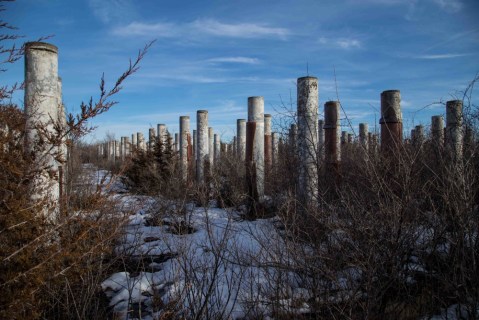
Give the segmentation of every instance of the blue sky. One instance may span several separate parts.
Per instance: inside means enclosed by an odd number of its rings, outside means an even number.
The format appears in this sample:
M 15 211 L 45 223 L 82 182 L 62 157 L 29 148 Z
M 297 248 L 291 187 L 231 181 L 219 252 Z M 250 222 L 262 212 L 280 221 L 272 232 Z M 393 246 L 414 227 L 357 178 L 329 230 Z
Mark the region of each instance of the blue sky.
M 453 99 L 459 90 L 464 90 L 479 71 L 479 0 L 358 0 L 330 1 L 308 0 L 241 1 L 63 0 L 19 0 L 5 5 L 7 11 L 0 13 L 6 21 L 19 28 L 18 33 L 26 36 L 25 41 L 53 34 L 48 41 L 59 47 L 59 73 L 63 80 L 63 98 L 69 111 L 78 111 L 81 102 L 98 96 L 98 85 L 102 72 L 110 85 L 127 66 L 129 57 L 133 57 L 150 40 L 157 39 L 140 66 L 141 70 L 126 81 L 123 91 L 116 98 L 120 103 L 107 113 L 96 118 L 91 124 L 99 127 L 86 141 L 102 140 L 107 132 L 114 133 L 117 138 L 139 131 L 146 135 L 149 127 L 165 122 L 171 132 L 177 132 L 180 115 L 190 115 L 192 128 L 196 127 L 196 110 L 208 109 L 210 125 L 226 140 L 234 135 L 237 118 L 247 118 L 247 97 L 260 95 L 265 97 L 265 112 L 273 114 L 284 113 L 284 107 L 296 102 L 296 78 L 309 74 L 319 78 L 319 110 L 321 116 L 324 102 L 339 98 L 356 131 L 358 122 L 368 122 L 371 130 L 379 118 L 381 90 L 401 89 L 405 131 L 418 124 L 429 125 L 431 115 L 444 114 L 444 106 L 428 104 Z M 2 84 L 23 80 L 23 62 L 18 62 L 2 75 Z M 16 94 L 14 102 L 21 103 L 22 94 Z

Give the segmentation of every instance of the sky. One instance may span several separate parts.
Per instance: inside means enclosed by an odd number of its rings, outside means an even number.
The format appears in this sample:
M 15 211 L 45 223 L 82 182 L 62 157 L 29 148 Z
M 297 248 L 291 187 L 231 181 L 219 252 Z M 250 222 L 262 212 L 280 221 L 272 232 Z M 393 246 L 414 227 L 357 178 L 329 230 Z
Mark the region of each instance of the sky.
M 462 93 L 479 72 L 479 1 L 475 0 L 262 0 L 223 1 L 129 0 L 19 0 L 4 3 L 6 11 L 0 13 L 2 19 L 17 27 L 16 33 L 26 36 L 16 43 L 51 36 L 47 41 L 59 47 L 59 73 L 63 82 L 63 99 L 68 111 L 78 113 L 81 102 L 98 97 L 100 79 L 103 73 L 110 88 L 142 47 L 151 40 L 156 40 L 141 63 L 140 70 L 125 82 L 123 90 L 115 98 L 119 103 L 106 113 L 95 118 L 90 124 L 98 128 L 84 139 L 88 142 L 99 141 L 112 134 L 118 139 L 136 132 L 148 133 L 148 129 L 159 123 L 166 124 L 170 132 L 178 132 L 179 116 L 190 115 L 192 129 L 196 127 L 196 110 L 209 110 L 209 125 L 227 142 L 236 132 L 236 119 L 247 119 L 247 97 L 264 96 L 265 112 L 273 115 L 273 131 L 282 131 L 285 126 L 284 117 L 296 109 L 296 79 L 306 75 L 319 77 L 319 114 L 322 119 L 324 102 L 331 100 L 340 100 L 344 111 L 341 115 L 343 130 L 357 133 L 359 122 L 368 122 L 371 131 L 377 126 L 380 116 L 380 92 L 397 88 L 401 93 L 405 133 L 418 123 L 429 127 L 431 115 L 446 114 L 443 102 L 462 97 Z M 23 61 L 18 61 L 2 74 L 1 85 L 23 80 Z M 15 103 L 22 104 L 24 93 L 18 92 L 13 98 Z

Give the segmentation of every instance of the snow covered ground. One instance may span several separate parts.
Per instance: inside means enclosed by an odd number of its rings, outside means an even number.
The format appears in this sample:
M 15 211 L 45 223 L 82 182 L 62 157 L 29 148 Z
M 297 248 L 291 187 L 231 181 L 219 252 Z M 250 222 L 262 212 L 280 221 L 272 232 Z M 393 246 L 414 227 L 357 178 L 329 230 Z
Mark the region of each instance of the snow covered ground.
M 110 305 L 118 319 L 158 319 L 169 314 L 175 314 L 187 318 L 216 319 L 274 319 L 275 314 L 286 311 L 294 314 L 309 313 L 312 293 L 294 271 L 296 262 L 291 254 L 299 250 L 307 251 L 307 247 L 294 247 L 282 233 L 281 222 L 276 218 L 248 221 L 241 218 L 241 213 L 231 208 L 221 209 L 216 207 L 213 200 L 208 207 L 197 207 L 191 203 L 181 203 L 163 199 L 128 194 L 119 181 L 108 181 L 106 171 L 97 171 L 94 176 L 97 181 L 106 180 L 108 187 L 104 190 L 119 201 L 118 209 L 127 212 L 132 212 L 123 237 L 115 248 L 123 266 L 102 283 L 102 289 L 110 300 Z M 348 284 L 360 278 L 362 273 L 354 267 L 337 272 L 334 289 L 339 293 L 328 298 L 337 301 L 351 298 L 351 292 L 347 290 Z M 460 306 L 452 306 L 431 319 L 459 319 L 462 312 Z

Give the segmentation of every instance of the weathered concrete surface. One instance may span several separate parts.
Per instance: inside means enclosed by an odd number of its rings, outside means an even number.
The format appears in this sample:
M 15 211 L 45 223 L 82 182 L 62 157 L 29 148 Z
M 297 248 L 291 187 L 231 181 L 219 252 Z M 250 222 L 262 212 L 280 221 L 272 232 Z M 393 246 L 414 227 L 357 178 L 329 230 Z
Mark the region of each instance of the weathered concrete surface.
M 156 138 L 155 129 L 153 128 L 149 128 L 149 134 L 148 149 L 151 153 L 153 151 L 155 143 L 156 143 Z
M 318 192 L 318 159 L 317 155 L 318 145 L 318 79 L 315 77 L 303 77 L 297 79 L 297 111 L 298 133 L 298 139 L 297 144 L 299 165 L 298 186 L 298 199 L 302 205 L 306 208 L 313 206 L 317 202 Z
M 208 159 L 209 150 L 208 135 L 208 111 L 204 110 L 198 110 L 197 113 L 197 155 L 196 176 L 198 184 L 205 184 L 205 163 Z
M 333 165 L 338 165 L 341 159 L 341 149 L 340 134 L 341 130 L 339 112 L 340 106 L 338 101 L 327 101 L 324 106 L 324 113 L 325 117 L 324 121 L 325 141 L 325 159 L 326 163 Z
M 181 174 L 183 182 L 188 181 L 189 165 L 188 152 L 189 143 L 190 127 L 190 116 L 181 116 L 179 121 L 180 139 L 179 144 L 180 166 Z
M 245 162 L 246 152 L 246 120 L 244 119 L 237 119 L 237 155 L 241 161 Z
M 221 152 L 221 140 L 219 135 L 218 134 L 214 134 L 214 154 L 215 162 L 218 162 L 219 158 L 220 160 Z
M 49 209 L 58 209 L 60 195 L 59 168 L 62 164 L 58 160 L 64 147 L 62 145 L 63 140 L 61 136 L 62 132 L 55 131 L 55 125 L 63 125 L 63 109 L 61 101 L 61 88 L 58 75 L 58 48 L 51 44 L 40 42 L 30 42 L 25 44 L 25 85 L 24 98 L 26 119 L 25 150 L 28 155 L 34 155 L 34 167 L 40 172 L 30 186 L 31 190 L 30 199 L 34 202 L 45 197 L 52 200 L 50 204 L 53 208 L 46 207 L 42 214 L 47 215 L 52 221 L 56 219 L 56 211 L 53 212 Z M 55 143 L 48 141 L 48 135 L 54 137 Z M 45 144 L 38 144 L 42 139 Z
M 214 154 L 214 131 L 212 127 L 208 127 L 208 160 L 210 167 L 211 170 L 213 170 L 214 166 L 215 159 Z
M 272 124 L 272 116 L 269 114 L 265 114 L 264 117 L 264 141 L 265 163 L 265 172 L 267 175 L 270 171 L 272 166 L 272 135 L 271 137 L 272 131 L 271 132 Z
M 380 120 L 381 128 L 381 152 L 387 156 L 393 156 L 398 153 L 403 140 L 402 131 L 403 130 L 402 123 L 402 114 L 400 105 L 401 99 L 400 90 L 386 90 L 381 93 L 381 116 Z
M 264 98 L 260 96 L 253 97 L 248 97 L 248 121 L 246 125 L 246 151 L 247 179 L 250 197 L 256 201 L 262 202 L 264 199 Z
M 360 123 L 359 126 L 359 140 L 363 150 L 368 151 L 369 147 L 368 134 L 369 136 L 369 128 L 367 123 Z
M 443 116 L 437 115 L 431 117 L 431 135 L 432 141 L 436 149 L 442 149 L 444 145 L 444 121 Z
M 463 153 L 463 138 L 464 134 L 463 129 L 463 104 L 461 100 L 452 100 L 446 102 L 446 146 L 449 153 L 453 158 L 454 160 L 458 162 L 462 161 Z

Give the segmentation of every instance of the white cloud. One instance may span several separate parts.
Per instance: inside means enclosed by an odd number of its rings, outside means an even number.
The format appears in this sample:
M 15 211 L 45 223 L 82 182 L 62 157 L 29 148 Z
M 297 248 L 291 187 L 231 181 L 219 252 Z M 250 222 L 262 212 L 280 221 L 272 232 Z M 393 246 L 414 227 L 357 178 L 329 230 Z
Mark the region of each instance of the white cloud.
M 104 23 L 108 23 L 116 21 L 124 21 L 136 15 L 136 11 L 133 4 L 132 4 L 131 0 L 89 0 L 89 5 L 92 10 L 93 14 Z
M 422 55 L 414 56 L 414 58 L 419 59 L 433 60 L 444 59 L 458 58 L 459 57 L 469 56 L 471 54 L 459 54 L 452 53 L 448 54 L 444 54 L 426 55 Z
M 325 45 L 330 45 L 343 49 L 348 49 L 361 48 L 361 41 L 357 39 L 351 38 L 341 38 L 335 39 L 324 37 L 320 37 L 318 40 L 319 43 Z
M 259 59 L 255 58 L 245 57 L 220 57 L 216 58 L 213 58 L 208 60 L 209 62 L 218 63 L 230 63 L 249 64 L 257 64 L 260 62 Z
M 454 13 L 458 12 L 462 9 L 463 5 L 463 3 L 461 1 L 457 0 L 431 0 L 442 9 L 447 12 Z
M 200 31 L 207 34 L 224 37 L 243 38 L 253 38 L 276 37 L 284 39 L 290 34 L 289 30 L 284 28 L 272 27 L 251 23 L 245 23 L 233 24 L 223 23 L 213 19 L 200 19 L 193 22 L 192 25 L 196 31 Z
M 213 19 L 200 19 L 192 22 L 183 24 L 173 23 L 162 23 L 164 22 L 155 23 L 133 22 L 125 26 L 119 26 L 113 29 L 113 34 L 123 36 L 145 36 L 168 37 L 176 36 L 181 37 L 195 37 L 199 35 L 206 35 L 219 37 L 242 38 L 277 38 L 285 40 L 290 33 L 288 29 L 251 23 L 229 24 L 220 22 Z
M 138 22 L 133 22 L 125 26 L 120 26 L 113 29 L 113 34 L 121 36 L 142 36 L 167 37 L 171 37 L 175 36 L 178 32 L 177 26 L 171 23 L 155 23 L 151 24 Z

